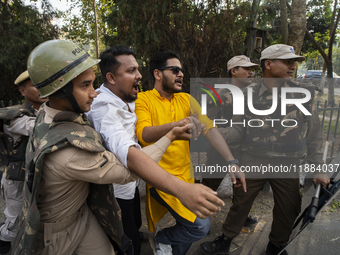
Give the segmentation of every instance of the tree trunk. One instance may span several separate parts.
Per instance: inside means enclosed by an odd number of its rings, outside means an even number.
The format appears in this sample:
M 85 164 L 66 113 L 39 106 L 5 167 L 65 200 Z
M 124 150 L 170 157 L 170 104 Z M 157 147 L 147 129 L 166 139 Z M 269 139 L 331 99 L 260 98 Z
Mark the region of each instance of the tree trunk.
M 93 6 L 95 21 L 95 25 L 96 41 L 96 58 L 99 58 L 99 44 L 98 27 L 97 15 L 96 6 L 96 0 L 93 0 Z M 99 87 L 100 86 L 99 81 L 99 79 L 95 79 L 97 80 L 97 87 Z M 99 64 L 97 64 L 97 70 L 99 71 L 100 69 Z
M 324 90 L 326 79 L 325 75 L 327 68 L 326 60 L 325 62 L 324 60 L 323 70 L 321 78 L 320 86 L 321 92 L 319 92 L 319 95 L 323 95 L 324 94 Z
M 281 16 L 280 14 L 281 22 L 281 27 L 282 43 L 284 44 L 288 44 L 288 27 L 287 10 L 287 5 L 286 7 L 287 0 L 280 0 L 280 8 Z
M 95 24 L 96 40 L 96 57 L 99 58 L 99 45 L 98 30 L 97 12 L 96 9 L 96 2 L 97 1 L 93 0 L 93 7 L 95 20 Z
M 340 15 L 340 8 L 338 8 L 338 13 L 335 21 L 335 17 L 337 3 L 337 0 L 334 3 L 334 7 L 333 11 L 332 22 L 330 32 L 330 38 L 329 45 L 328 58 L 330 62 L 327 66 L 328 89 L 328 105 L 331 105 L 334 100 L 334 85 L 333 74 L 332 57 L 333 45 L 335 38 L 336 29 L 339 23 Z
M 328 91 L 328 106 L 332 106 L 334 99 L 334 80 L 332 79 L 333 73 L 332 63 L 331 61 L 329 65 L 327 65 L 327 73 Z
M 300 54 L 303 42 L 306 29 L 306 0 L 292 0 L 291 15 L 291 19 L 288 38 L 288 45 L 289 45 L 293 46 L 296 54 Z
M 251 58 L 253 57 L 254 50 L 255 46 L 256 36 L 256 24 L 258 16 L 258 9 L 260 4 L 260 0 L 253 0 L 252 9 L 252 16 L 250 22 L 250 26 L 247 30 L 246 43 L 247 48 L 246 55 Z

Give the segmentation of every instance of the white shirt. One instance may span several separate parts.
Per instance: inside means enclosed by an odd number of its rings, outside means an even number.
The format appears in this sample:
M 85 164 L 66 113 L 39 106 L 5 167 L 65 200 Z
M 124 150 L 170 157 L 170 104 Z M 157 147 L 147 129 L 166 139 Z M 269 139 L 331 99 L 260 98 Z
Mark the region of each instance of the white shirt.
M 90 111 L 86 114 L 92 123 L 96 131 L 101 134 L 105 142 L 107 149 L 114 153 L 119 160 L 127 167 L 127 156 L 129 147 L 133 146 L 141 150 L 141 148 L 138 142 L 135 132 L 135 127 L 137 118 L 134 112 L 135 106 L 134 102 L 127 104 L 103 85 L 95 91 L 102 92 L 95 98 Z M 135 190 L 137 183 L 135 182 L 131 182 L 124 185 L 117 184 L 113 184 L 115 197 L 126 200 L 134 198 Z M 130 107 L 131 113 L 129 110 Z
M 10 121 L 10 125 L 3 125 L 4 133 L 11 136 L 13 139 L 13 143 L 15 143 L 17 139 L 21 136 L 30 136 L 32 133 L 35 123 L 35 121 L 36 117 L 29 116 L 25 115 L 22 116 L 14 119 Z M 35 116 L 36 114 L 37 116 L 38 110 L 34 109 Z

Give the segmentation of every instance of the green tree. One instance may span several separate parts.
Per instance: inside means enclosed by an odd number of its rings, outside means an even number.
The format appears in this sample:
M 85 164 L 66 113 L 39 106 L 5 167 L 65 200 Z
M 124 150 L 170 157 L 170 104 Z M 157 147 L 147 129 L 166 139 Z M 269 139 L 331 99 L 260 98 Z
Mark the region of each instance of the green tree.
M 331 105 L 334 99 L 334 85 L 333 76 L 333 45 L 336 40 L 337 30 L 338 32 L 338 27 L 340 19 L 340 6 L 338 6 L 338 1 L 334 0 L 333 9 L 330 21 L 330 25 L 326 35 L 327 35 L 328 33 L 329 37 L 327 41 L 327 47 L 328 51 L 326 54 L 326 52 L 322 47 L 315 39 L 311 32 L 307 30 L 307 34 L 308 38 L 313 44 L 318 51 L 319 51 L 323 58 L 325 62 L 324 65 L 324 71 L 327 67 L 327 78 L 331 78 L 328 81 L 328 104 Z
M 54 12 L 48 1 L 42 1 L 42 13 L 40 14 L 35 6 L 24 6 L 23 2 L 18 0 L 0 0 L 0 35 L 0 66 L 2 75 L 0 100 L 8 101 L 13 100 L 15 104 L 22 98 L 14 86 L 14 82 L 18 75 L 27 69 L 27 59 L 31 50 L 44 41 L 51 39 L 57 38 L 59 34 L 57 27 L 52 24 L 52 20 L 56 17 L 57 13 Z
M 338 75 L 340 75 L 340 49 L 339 45 L 337 45 L 333 47 L 333 71 Z
M 80 0 L 82 1 L 74 0 L 70 0 L 70 8 L 66 12 L 62 14 L 63 21 L 63 25 L 61 29 L 64 35 L 65 39 L 71 40 L 81 45 L 94 56 L 97 56 L 98 52 L 102 51 L 107 47 L 103 43 L 104 36 L 112 36 L 117 34 L 115 27 L 109 27 L 105 21 L 110 13 L 112 8 L 116 4 L 111 0 Z M 94 69 L 97 80 L 94 87 L 98 87 L 102 80 L 98 66 Z M 73 10 L 77 10 L 81 10 L 79 14 L 73 14 Z
M 103 41 L 103 36 L 106 35 L 112 36 L 112 35 L 116 34 L 114 27 L 108 27 L 105 21 L 108 15 L 110 14 L 112 6 L 116 4 L 111 0 L 102 0 L 98 1 L 92 0 L 70 0 L 70 6 L 66 12 L 62 14 L 63 21 L 63 25 L 61 29 L 64 34 L 65 38 L 73 41 L 81 45 L 87 45 L 94 46 L 96 39 L 96 28 L 95 21 L 96 19 L 94 9 L 94 2 L 96 10 L 97 16 L 99 43 Z M 106 47 L 102 43 L 98 46 L 101 51 Z M 79 14 L 72 14 L 75 9 L 79 10 Z M 95 52 L 91 47 L 91 51 Z
M 118 0 L 112 8 L 112 12 L 106 19 L 107 26 L 116 28 L 117 35 L 104 35 L 105 45 L 121 44 L 133 47 L 137 58 L 141 60 L 141 70 L 143 77 L 143 88 L 150 89 L 154 86 L 149 82 L 151 78 L 148 74 L 148 61 L 155 52 L 172 49 L 181 56 L 182 63 L 185 70 L 184 90 L 189 91 L 189 77 L 227 77 L 227 62 L 234 54 L 243 54 L 245 49 L 243 45 L 246 33 L 246 28 L 251 12 L 251 1 L 219 1 L 215 0 L 199 1 L 167 0 L 163 1 L 155 0 L 144 1 L 126 0 Z

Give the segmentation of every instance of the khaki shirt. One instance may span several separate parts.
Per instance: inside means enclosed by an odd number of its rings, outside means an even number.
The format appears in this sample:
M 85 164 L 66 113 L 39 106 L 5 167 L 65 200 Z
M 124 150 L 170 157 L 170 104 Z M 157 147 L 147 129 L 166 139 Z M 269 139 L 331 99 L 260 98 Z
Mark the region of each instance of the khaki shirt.
M 38 202 L 42 222 L 59 222 L 77 212 L 84 203 L 89 193 L 89 182 L 101 184 L 118 183 L 122 184 L 139 179 L 127 169 L 123 165 L 111 152 L 107 151 L 100 153 L 91 152 L 77 148 L 73 146 L 68 146 L 62 149 L 45 156 L 43 166 L 43 174 L 40 187 L 40 191 Z M 162 155 L 170 144 L 170 140 L 164 136 L 158 143 L 145 149 L 146 154 L 152 154 L 152 158 L 156 161 L 161 159 Z M 51 108 L 46 105 L 45 109 L 46 113 L 44 123 L 51 123 L 54 117 L 59 111 Z
M 307 150 L 308 148 L 306 160 L 309 164 L 314 164 L 318 165 L 323 163 L 322 157 L 323 155 L 322 149 L 323 139 L 322 135 L 320 122 L 319 118 L 315 104 L 312 104 L 312 115 L 308 122 L 308 130 L 306 135 L 307 143 Z M 231 127 L 223 128 L 219 128 L 219 130 L 229 145 L 238 144 L 242 143 L 247 131 L 248 126 L 247 128 L 242 125 L 238 124 Z M 234 115 L 232 119 L 234 123 L 240 123 L 248 116 Z M 259 95 L 261 95 L 268 90 L 262 82 L 259 91 Z M 287 87 L 287 84 L 283 85 Z

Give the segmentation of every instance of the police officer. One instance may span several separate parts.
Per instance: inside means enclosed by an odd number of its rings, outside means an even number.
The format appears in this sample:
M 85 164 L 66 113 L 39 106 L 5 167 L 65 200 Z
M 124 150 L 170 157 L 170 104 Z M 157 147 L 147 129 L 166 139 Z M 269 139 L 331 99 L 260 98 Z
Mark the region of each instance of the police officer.
M 228 76 L 230 77 L 230 84 L 234 85 L 242 90 L 253 82 L 254 74 L 253 70 L 259 67 L 259 65 L 251 62 L 248 56 L 242 55 L 237 55 L 230 59 L 227 63 Z M 223 106 L 214 106 L 212 99 L 209 103 L 208 106 L 207 116 L 211 119 L 227 119 L 228 121 L 232 118 L 233 114 L 232 115 L 233 110 L 232 105 L 232 95 L 228 89 L 217 89 L 218 93 L 221 97 Z
M 37 117 L 35 127 L 27 146 L 25 184 L 23 194 L 23 212 L 20 218 L 18 233 L 15 237 L 13 254 L 115 254 L 111 241 L 127 254 L 134 254 L 129 240 L 123 233 L 120 210 L 114 197 L 112 186 L 113 182 L 123 184 L 136 179 L 113 154 L 105 150 L 101 136 L 93 129 L 84 112 L 89 111 L 93 100 L 97 95 L 93 87 L 95 76 L 92 67 L 101 60 L 91 58 L 88 53 L 72 42 L 61 40 L 51 40 L 41 44 L 32 51 L 28 60 L 28 70 L 31 78 L 42 97 L 49 96 L 49 101 L 43 105 Z M 220 209 L 208 201 L 223 205 L 222 201 L 217 198 L 211 190 L 203 186 L 189 185 L 165 172 L 150 157 L 131 146 L 129 169 L 165 191 L 175 195 L 185 204 L 197 212 L 201 212 L 200 217 L 206 217 Z M 159 143 L 151 149 L 157 153 L 159 161 L 169 144 Z M 176 134 L 169 132 L 166 136 L 169 141 L 176 139 Z
M 253 69 L 258 68 L 259 65 L 252 63 L 248 57 L 244 55 L 239 55 L 230 59 L 227 63 L 228 75 L 231 79 L 229 80 L 231 84 L 243 90 L 243 89 L 249 85 L 253 82 Z M 233 100 L 232 95 L 228 89 L 217 89 L 220 96 L 222 100 L 223 106 L 217 105 L 216 107 L 214 103 L 211 99 L 208 105 L 207 116 L 211 119 L 225 119 L 229 122 L 226 124 L 228 127 L 233 116 Z M 221 155 L 216 151 L 210 143 L 208 143 L 207 152 L 207 165 L 214 165 L 217 163 L 220 165 L 225 165 L 225 161 Z M 217 190 L 220 184 L 223 179 L 219 178 L 204 178 L 201 183 L 215 190 Z M 232 153 L 235 158 L 240 158 L 239 145 L 229 145 Z M 222 126 L 218 128 L 222 135 L 225 130 L 225 125 L 220 125 Z M 249 217 L 248 222 L 253 222 Z
M 264 73 L 264 77 L 259 84 L 252 87 L 253 105 L 256 110 L 269 110 L 272 106 L 272 101 L 278 91 L 278 107 L 270 116 L 254 114 L 245 104 L 246 111 L 244 116 L 238 115 L 233 118 L 234 123 L 245 120 L 246 125 L 232 125 L 224 135 L 227 142 L 234 141 L 242 142 L 242 165 L 248 167 L 265 165 L 267 166 L 298 167 L 301 158 L 305 156 L 308 163 L 316 167 L 322 163 L 322 136 L 319 118 L 316 111 L 311 103 L 313 98 L 304 105 L 312 114 L 312 116 L 305 116 L 299 108 L 292 104 L 288 104 L 286 114 L 281 116 L 281 97 L 280 88 L 286 88 L 299 87 L 299 85 L 290 80 L 295 69 L 294 61 L 304 61 L 305 58 L 294 53 L 293 47 L 287 45 L 280 44 L 267 47 L 261 54 L 261 66 Z M 255 198 L 268 180 L 273 190 L 275 205 L 273 209 L 273 221 L 266 253 L 268 255 L 276 254 L 283 248 L 291 233 L 293 224 L 301 209 L 301 202 L 298 173 L 291 173 L 273 173 L 269 175 L 246 174 L 248 188 L 246 194 L 242 189 L 236 188 L 234 192 L 234 202 L 222 227 L 222 234 L 213 241 L 202 243 L 201 248 L 206 254 L 228 254 L 232 239 L 238 235 L 246 219 Z M 313 180 L 314 184 L 319 182 L 326 187 L 329 183 L 329 178 L 324 174 L 315 174 Z M 248 126 L 248 120 L 257 119 L 250 124 L 261 126 L 268 118 L 281 120 L 272 125 L 267 123 L 261 128 Z M 287 98 L 300 98 L 302 94 L 286 93 Z M 282 126 L 282 120 L 291 119 Z M 287 254 L 286 250 L 281 254 Z
M 260 66 L 258 64 L 252 63 L 248 57 L 244 55 L 237 55 L 232 58 L 227 62 L 228 76 L 231 78 L 229 83 L 243 90 L 244 88 L 248 86 L 253 82 L 254 74 L 254 70 Z M 208 105 L 207 116 L 211 119 L 225 119 L 229 122 L 226 124 L 228 127 L 233 116 L 233 99 L 231 94 L 228 89 L 218 89 L 218 93 L 221 97 L 224 106 L 216 105 L 211 101 Z M 226 161 L 208 141 L 207 146 L 207 165 L 213 165 L 217 164 L 222 165 L 226 165 Z M 213 190 L 217 190 L 221 183 L 224 178 L 203 178 L 202 183 L 203 184 L 213 189 Z M 232 155 L 236 158 L 240 158 L 240 143 L 236 144 L 229 145 Z M 257 218 L 249 215 L 246 220 L 244 226 L 248 226 L 257 223 Z M 225 124 L 218 128 L 222 135 L 225 130 Z
M 34 87 L 27 70 L 18 76 L 14 83 L 22 95 L 25 99 L 24 104 L 0 109 L 0 119 L 4 122 L 3 127 L 4 134 L 2 139 L 7 138 L 8 143 L 0 143 L 0 146 L 6 146 L 6 148 L 1 148 L 2 151 L 7 151 L 7 154 L 5 170 L 1 180 L 6 207 L 4 213 L 6 217 L 5 222 L 0 228 L 0 254 L 5 254 L 11 249 L 11 243 L 14 239 L 17 227 L 17 219 L 21 211 L 22 203 L 22 194 L 25 169 L 25 155 L 28 138 L 33 130 L 36 115 L 42 103 L 47 100 L 39 97 L 39 91 Z

